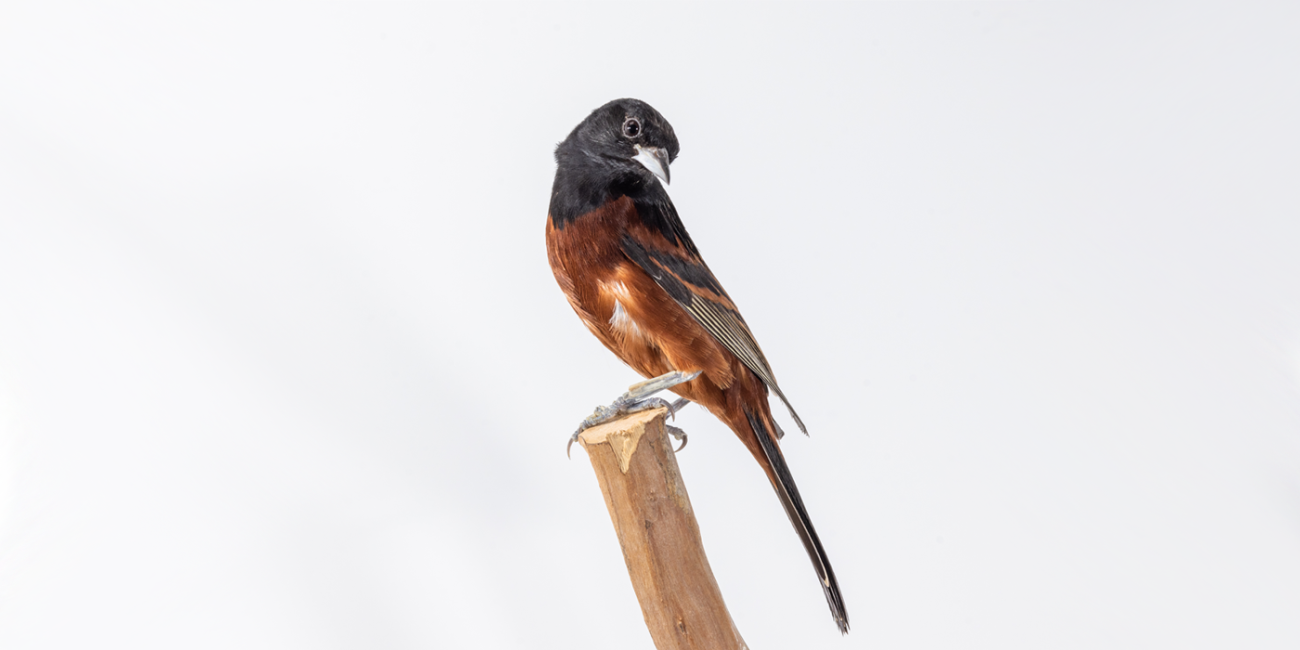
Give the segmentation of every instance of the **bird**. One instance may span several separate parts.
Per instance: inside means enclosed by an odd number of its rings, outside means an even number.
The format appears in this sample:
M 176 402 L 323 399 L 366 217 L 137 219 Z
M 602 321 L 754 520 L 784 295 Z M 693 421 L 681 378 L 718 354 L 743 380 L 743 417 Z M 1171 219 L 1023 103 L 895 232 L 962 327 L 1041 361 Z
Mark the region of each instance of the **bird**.
M 835 622 L 842 634 L 848 632 L 849 620 L 836 576 L 806 509 L 778 442 L 784 434 L 771 413 L 769 390 L 783 402 L 802 433 L 808 431 L 779 386 L 768 361 L 735 304 L 706 263 L 685 228 L 665 188 L 680 147 L 672 126 L 657 110 L 641 100 L 627 98 L 611 101 L 593 111 L 555 148 L 556 169 L 545 232 L 548 261 L 561 290 L 585 327 L 623 362 L 650 380 L 651 389 L 667 387 L 682 398 L 672 407 L 696 402 L 726 424 L 740 439 L 764 471 L 810 557 Z M 653 398 L 629 393 L 584 422 L 584 427 Z

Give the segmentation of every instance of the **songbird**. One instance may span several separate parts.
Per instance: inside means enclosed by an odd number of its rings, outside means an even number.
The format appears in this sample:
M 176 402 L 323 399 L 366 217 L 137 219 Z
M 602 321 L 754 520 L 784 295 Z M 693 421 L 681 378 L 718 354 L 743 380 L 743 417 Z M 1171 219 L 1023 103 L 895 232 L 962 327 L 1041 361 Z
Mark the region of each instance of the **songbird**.
M 699 254 L 664 187 L 670 180 L 669 167 L 679 153 L 679 143 L 669 122 L 650 105 L 635 99 L 618 99 L 596 109 L 558 145 L 555 154 L 557 165 L 546 229 L 548 259 L 558 284 L 585 326 L 618 357 L 646 378 L 661 378 L 649 387 L 650 392 L 668 385 L 673 392 L 704 407 L 730 427 L 751 452 L 768 477 L 812 561 L 834 619 L 843 634 L 849 630 L 848 618 L 837 580 L 777 442 L 784 434 L 772 416 L 768 400 L 769 389 L 780 398 L 803 433 L 807 430 L 781 390 L 767 360 L 738 309 Z M 646 394 L 626 395 L 609 408 L 598 409 L 597 417 L 636 409 Z

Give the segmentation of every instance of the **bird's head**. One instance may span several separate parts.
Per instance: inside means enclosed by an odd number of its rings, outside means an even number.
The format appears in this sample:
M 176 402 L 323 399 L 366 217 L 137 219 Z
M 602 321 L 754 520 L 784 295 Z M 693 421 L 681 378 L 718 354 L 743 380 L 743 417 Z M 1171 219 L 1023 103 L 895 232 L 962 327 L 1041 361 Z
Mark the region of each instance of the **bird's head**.
M 597 167 L 616 178 L 637 179 L 652 184 L 654 177 L 668 185 L 670 178 L 669 165 L 677 157 L 679 146 L 672 127 L 660 113 L 644 102 L 634 99 L 619 99 L 610 102 L 593 111 L 556 149 L 557 162 L 562 166 L 569 164 L 585 168 Z

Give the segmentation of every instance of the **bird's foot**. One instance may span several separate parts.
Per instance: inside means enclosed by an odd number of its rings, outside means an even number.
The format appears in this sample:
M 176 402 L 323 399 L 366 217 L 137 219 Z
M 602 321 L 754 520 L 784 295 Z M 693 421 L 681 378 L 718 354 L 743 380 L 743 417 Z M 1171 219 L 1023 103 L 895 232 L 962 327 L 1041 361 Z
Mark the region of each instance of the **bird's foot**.
M 682 444 L 674 452 L 680 452 L 687 444 L 687 434 L 683 429 L 670 425 L 665 424 L 666 431 Z M 679 398 L 668 406 L 670 418 L 675 419 L 675 413 L 679 411 L 691 402 L 685 398 Z
M 584 430 L 629 414 L 662 407 L 668 409 L 670 417 L 690 402 L 685 398 L 680 398 L 671 403 L 654 395 L 659 392 L 692 380 L 700 375 L 700 371 L 690 372 L 674 371 L 630 386 L 627 392 L 606 406 L 598 406 L 595 411 L 581 422 L 576 432 L 572 435 L 566 448 L 566 456 L 570 453 L 572 445 Z M 679 449 L 685 446 L 687 434 L 679 428 L 668 426 L 668 432 L 683 443 Z
M 687 445 L 687 434 L 683 429 L 670 425 L 665 424 L 665 428 L 668 433 L 681 443 L 680 445 L 674 452 L 679 452 Z

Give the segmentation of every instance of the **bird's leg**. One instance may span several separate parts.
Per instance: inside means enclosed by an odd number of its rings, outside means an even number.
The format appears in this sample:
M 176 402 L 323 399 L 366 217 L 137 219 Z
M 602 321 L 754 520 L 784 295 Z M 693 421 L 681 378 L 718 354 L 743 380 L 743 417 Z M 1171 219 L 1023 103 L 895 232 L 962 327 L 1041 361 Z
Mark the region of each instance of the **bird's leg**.
M 582 431 L 594 426 L 610 421 L 628 414 L 661 407 L 667 408 L 671 416 L 690 401 L 682 398 L 670 403 L 654 394 L 692 380 L 699 376 L 701 371 L 690 372 L 674 371 L 635 384 L 608 406 L 598 406 L 593 413 L 582 421 L 566 447 L 566 456 Z M 685 443 L 685 433 L 674 427 L 669 427 L 671 435 Z
M 687 405 L 691 403 L 690 400 L 684 397 L 680 397 L 676 400 L 668 405 L 670 416 L 675 416 L 675 413 L 679 411 Z

